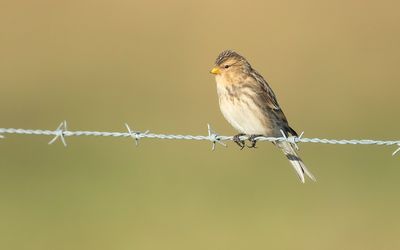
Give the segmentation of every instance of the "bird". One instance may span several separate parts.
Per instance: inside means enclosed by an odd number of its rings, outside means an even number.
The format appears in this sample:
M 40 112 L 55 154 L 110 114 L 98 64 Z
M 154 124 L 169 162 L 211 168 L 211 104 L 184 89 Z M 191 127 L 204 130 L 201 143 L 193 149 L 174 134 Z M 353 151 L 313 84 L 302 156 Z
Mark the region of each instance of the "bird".
M 224 117 L 239 133 L 233 137 L 233 141 L 243 149 L 246 145 L 245 141 L 240 138 L 246 135 L 251 143 L 250 148 L 256 148 L 257 137 L 264 136 L 271 137 L 294 136 L 298 136 L 295 130 L 291 128 L 276 98 L 275 94 L 267 82 L 260 73 L 257 72 L 243 56 L 232 50 L 225 50 L 219 54 L 215 61 L 214 67 L 209 72 L 215 75 L 219 106 Z M 301 182 L 305 183 L 305 176 L 316 182 L 316 180 L 312 173 L 308 170 L 304 163 L 297 153 L 295 145 L 287 141 L 277 141 L 272 142 L 281 149 L 291 163 Z

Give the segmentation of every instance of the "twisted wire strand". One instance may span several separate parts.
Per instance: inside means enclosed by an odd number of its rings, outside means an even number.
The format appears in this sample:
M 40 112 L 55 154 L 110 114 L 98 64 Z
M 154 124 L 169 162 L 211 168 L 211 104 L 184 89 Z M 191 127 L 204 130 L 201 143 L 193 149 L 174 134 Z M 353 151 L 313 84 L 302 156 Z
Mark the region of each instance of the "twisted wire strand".
M 163 134 L 149 133 L 149 131 L 142 132 L 140 131 L 132 131 L 127 124 L 125 124 L 128 130 L 127 132 L 116 132 L 94 131 L 73 131 L 67 130 L 67 124 L 64 120 L 56 130 L 27 129 L 5 128 L 0 128 L 0 138 L 3 138 L 2 134 L 39 135 L 53 136 L 54 138 L 48 143 L 50 144 L 54 143 L 59 138 L 66 147 L 65 137 L 76 136 L 90 136 L 113 137 L 130 137 L 135 140 L 136 146 L 141 138 L 157 139 L 180 140 L 195 140 L 200 141 L 204 140 L 212 142 L 212 150 L 214 150 L 216 143 L 226 146 L 222 141 L 232 141 L 234 136 L 227 136 L 219 135 L 212 130 L 210 125 L 208 123 L 208 135 L 191 135 L 169 134 Z M 297 147 L 297 142 L 308 143 L 335 144 L 342 145 L 372 145 L 393 146 L 395 145 L 399 147 L 393 152 L 393 156 L 400 151 L 400 140 L 385 140 L 357 139 L 343 139 L 307 138 L 303 138 L 303 133 L 298 137 L 286 137 L 282 132 L 282 137 L 270 137 L 260 136 L 254 139 L 260 141 L 268 141 L 272 142 L 279 141 L 287 141 L 293 144 Z M 244 140 L 248 139 L 248 136 L 241 136 L 240 139 Z

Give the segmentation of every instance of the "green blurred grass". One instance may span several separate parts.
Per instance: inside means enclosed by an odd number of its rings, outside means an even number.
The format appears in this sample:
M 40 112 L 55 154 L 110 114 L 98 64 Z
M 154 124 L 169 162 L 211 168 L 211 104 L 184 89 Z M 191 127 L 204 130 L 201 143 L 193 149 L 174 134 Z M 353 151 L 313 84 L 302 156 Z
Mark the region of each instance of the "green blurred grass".
M 400 17 L 397 12 L 399 5 L 396 1 L 341 1 L 331 2 L 311 1 L 195 2 L 175 1 L 152 3 L 132 1 L 17 1 L 1 3 L 0 14 L 0 68 L 1 96 L 0 101 L 1 127 L 53 129 L 65 118 L 71 129 L 94 130 L 124 130 L 124 121 L 136 129 L 167 133 L 206 134 L 206 124 L 210 122 L 221 135 L 235 133 L 219 114 L 214 79 L 207 73 L 220 50 L 231 48 L 243 53 L 270 82 L 293 127 L 311 137 L 396 139 L 400 120 L 397 116 L 400 75 L 397 68 L 400 62 Z M 389 156 L 394 148 L 370 146 L 301 145 L 301 155 L 317 177 L 318 182 L 300 185 L 284 156 L 270 144 L 261 144 L 257 150 L 238 150 L 234 145 L 211 152 L 208 142 L 142 140 L 139 147 L 134 147 L 131 140 L 110 138 L 68 138 L 69 147 L 46 145 L 50 137 L 10 136 L 0 142 L 0 249 L 325 249 L 398 249 L 400 245 L 398 182 L 399 158 Z

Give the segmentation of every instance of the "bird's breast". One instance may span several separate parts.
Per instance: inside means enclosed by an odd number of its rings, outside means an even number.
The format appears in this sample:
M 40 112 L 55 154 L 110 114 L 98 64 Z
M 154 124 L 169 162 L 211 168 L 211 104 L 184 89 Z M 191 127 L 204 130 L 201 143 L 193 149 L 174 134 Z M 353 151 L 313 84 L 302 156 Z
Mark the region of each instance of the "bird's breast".
M 219 98 L 219 103 L 221 111 L 226 120 L 237 130 L 242 133 L 249 134 L 259 134 L 268 135 L 270 131 L 269 120 L 264 110 L 259 105 L 257 99 L 258 97 L 256 92 L 250 88 L 244 88 L 234 85 L 222 85 L 217 83 L 217 90 Z

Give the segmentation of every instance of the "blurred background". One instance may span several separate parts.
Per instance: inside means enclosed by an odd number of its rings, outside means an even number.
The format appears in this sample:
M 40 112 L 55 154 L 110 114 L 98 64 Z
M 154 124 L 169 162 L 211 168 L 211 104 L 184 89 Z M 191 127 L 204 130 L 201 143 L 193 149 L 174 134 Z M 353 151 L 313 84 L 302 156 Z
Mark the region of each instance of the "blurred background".
M 233 48 L 246 56 L 255 68 L 263 74 L 274 90 L 292 126 L 299 132 L 305 131 L 306 137 L 392 139 L 399 139 L 400 28 L 399 1 L 393 1 L 186 1 L 143 1 L 109 0 L 31 1 L 0 2 L 0 127 L 54 129 L 65 118 L 71 130 L 125 131 L 125 121 L 138 130 L 149 130 L 155 133 L 207 134 L 207 122 L 220 134 L 230 135 L 235 133 L 219 112 L 214 77 L 208 73 L 220 51 Z M 60 142 L 48 147 L 50 137 L 7 135 L 0 143 L 0 249 L 230 249 L 400 249 L 400 220 L 399 215 L 400 157 L 390 157 L 396 147 L 301 144 L 301 156 L 319 181 L 301 185 L 284 155 L 270 143 L 260 143 L 257 150 L 239 150 L 233 142 L 212 152 L 210 142 L 142 140 L 137 148 L 129 138 L 67 137 L 69 146 L 65 149 Z

